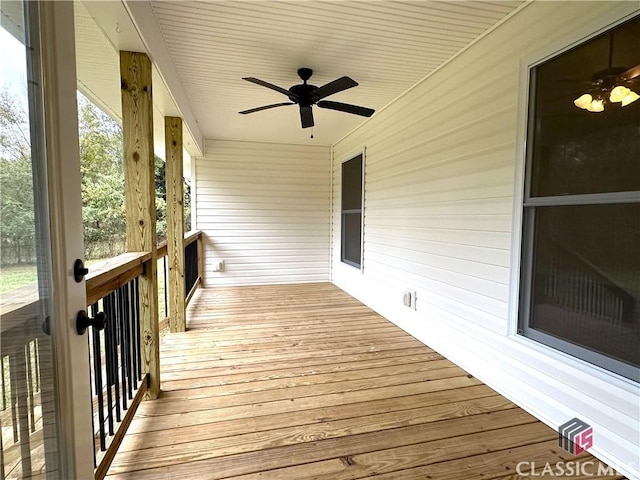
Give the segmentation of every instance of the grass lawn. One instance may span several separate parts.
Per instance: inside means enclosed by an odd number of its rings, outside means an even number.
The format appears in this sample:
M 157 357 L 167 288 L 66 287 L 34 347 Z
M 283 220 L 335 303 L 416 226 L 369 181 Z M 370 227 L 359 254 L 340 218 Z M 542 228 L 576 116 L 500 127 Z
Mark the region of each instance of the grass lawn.
M 10 292 L 30 284 L 33 284 L 37 282 L 37 274 L 35 265 L 18 265 L 14 266 L 7 266 L 0 267 L 0 294 Z

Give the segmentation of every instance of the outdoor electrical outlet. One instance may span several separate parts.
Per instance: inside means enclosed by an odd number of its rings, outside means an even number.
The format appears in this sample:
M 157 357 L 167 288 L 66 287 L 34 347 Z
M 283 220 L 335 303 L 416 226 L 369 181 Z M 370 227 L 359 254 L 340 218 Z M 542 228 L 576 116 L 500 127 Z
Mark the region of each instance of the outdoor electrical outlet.
M 225 267 L 225 263 L 224 260 L 216 260 L 215 265 L 215 272 L 224 272 Z
M 403 304 L 409 308 L 416 310 L 416 291 L 409 290 L 405 290 L 403 293 Z

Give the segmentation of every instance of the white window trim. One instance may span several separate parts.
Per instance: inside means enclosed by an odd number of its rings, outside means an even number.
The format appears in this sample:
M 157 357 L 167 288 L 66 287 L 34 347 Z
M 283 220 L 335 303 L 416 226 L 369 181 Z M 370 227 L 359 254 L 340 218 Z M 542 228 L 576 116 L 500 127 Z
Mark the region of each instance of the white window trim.
M 582 31 L 570 37 L 564 36 L 558 39 L 552 44 L 522 59 L 520 63 L 517 120 L 517 132 L 515 158 L 514 192 L 513 197 L 511 259 L 507 335 L 512 341 L 517 342 L 523 346 L 544 354 L 550 358 L 583 372 L 622 388 L 637 387 L 639 383 L 581 359 L 518 334 L 521 269 L 523 214 L 527 142 L 527 132 L 529 119 L 530 83 L 530 71 L 547 60 L 565 52 L 638 15 L 637 11 L 621 17 L 601 18 L 597 24 L 585 25 Z
M 343 158 L 340 162 L 340 176 L 338 184 L 340 188 L 340 209 L 340 251 L 339 260 L 340 264 L 345 265 L 359 271 L 364 274 L 365 221 L 366 195 L 366 146 L 362 146 L 351 153 L 342 157 Z M 360 155 L 362 156 L 362 181 L 361 204 L 361 220 L 360 257 L 360 267 L 353 265 L 342 260 L 342 205 L 341 201 L 342 193 L 342 165 Z

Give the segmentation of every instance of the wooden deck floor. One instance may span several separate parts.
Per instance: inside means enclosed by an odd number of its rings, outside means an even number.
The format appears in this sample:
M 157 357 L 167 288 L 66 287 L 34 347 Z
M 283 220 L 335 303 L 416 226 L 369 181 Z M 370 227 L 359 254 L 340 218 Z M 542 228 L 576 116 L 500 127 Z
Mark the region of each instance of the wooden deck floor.
M 537 466 L 576 458 L 557 447 L 557 433 L 331 284 L 203 289 L 195 296 L 188 313 L 189 332 L 165 336 L 161 352 L 163 394 L 159 400 L 142 403 L 109 472 L 108 479 L 192 479 L 277 480 L 374 478 L 381 480 L 517 479 L 517 462 L 536 462 Z

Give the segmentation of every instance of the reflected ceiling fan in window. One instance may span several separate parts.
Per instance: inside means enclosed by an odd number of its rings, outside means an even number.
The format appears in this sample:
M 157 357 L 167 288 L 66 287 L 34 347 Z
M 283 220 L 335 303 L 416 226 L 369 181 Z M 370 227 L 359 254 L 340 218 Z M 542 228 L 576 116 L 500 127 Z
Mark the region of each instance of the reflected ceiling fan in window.
M 640 80 L 640 64 L 631 68 L 623 67 L 616 67 L 612 66 L 613 53 L 613 32 L 609 37 L 609 49 L 608 68 L 597 72 L 592 77 L 591 83 L 592 88 L 574 100 L 574 104 L 578 107 L 593 112 L 603 112 L 607 103 L 619 103 L 624 107 L 638 100 L 640 97 L 636 91 L 632 90 L 636 81 Z
M 238 112 L 242 114 L 248 114 L 272 108 L 298 104 L 302 128 L 314 127 L 312 106 L 315 105 L 320 108 L 324 108 L 367 117 L 373 116 L 374 109 L 338 102 L 322 100 L 329 96 L 359 85 L 357 82 L 346 76 L 341 77 L 320 87 L 306 83 L 314 72 L 309 68 L 300 68 L 297 72 L 303 83 L 291 87 L 287 90 L 259 79 L 251 77 L 246 77 L 242 79 L 271 89 L 286 95 L 291 102 L 276 103 Z
M 603 112 L 607 103 L 620 103 L 624 107 L 639 99 L 640 95 L 631 89 L 635 81 L 640 79 L 640 64 L 630 69 L 623 67 L 612 67 L 594 74 L 592 81 L 593 88 L 576 99 L 573 103 L 578 107 L 593 112 Z

